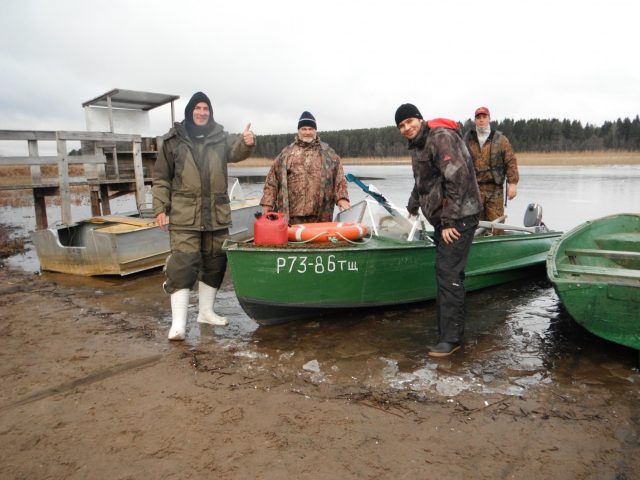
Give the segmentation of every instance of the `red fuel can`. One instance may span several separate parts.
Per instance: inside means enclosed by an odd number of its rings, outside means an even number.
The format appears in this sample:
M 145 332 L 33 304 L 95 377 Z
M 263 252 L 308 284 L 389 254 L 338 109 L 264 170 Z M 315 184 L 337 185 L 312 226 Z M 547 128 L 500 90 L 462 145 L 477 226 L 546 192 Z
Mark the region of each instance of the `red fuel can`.
M 279 212 L 270 212 L 257 218 L 254 223 L 254 243 L 257 245 L 278 245 L 287 244 L 288 240 L 288 226 L 283 213 Z

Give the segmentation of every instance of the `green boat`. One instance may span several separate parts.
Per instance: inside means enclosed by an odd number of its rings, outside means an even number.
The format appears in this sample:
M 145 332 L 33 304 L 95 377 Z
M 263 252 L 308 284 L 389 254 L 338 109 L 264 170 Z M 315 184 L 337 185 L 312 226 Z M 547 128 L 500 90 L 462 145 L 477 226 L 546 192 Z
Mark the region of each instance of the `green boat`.
M 337 221 L 367 224 L 371 236 L 355 242 L 342 241 L 334 243 L 289 243 L 281 246 L 257 245 L 251 242 L 226 242 L 225 248 L 236 294 L 241 306 L 248 316 L 262 325 L 272 325 L 300 318 L 323 315 L 335 311 L 406 304 L 431 300 L 436 297 L 435 268 L 435 247 L 430 234 L 422 228 L 423 222 L 411 222 L 398 211 L 367 198 L 337 216 Z M 487 222 L 481 224 L 487 234 L 476 236 L 472 245 L 466 270 L 465 286 L 467 290 L 475 290 L 527 277 L 537 272 L 543 274 L 546 255 L 551 245 L 562 233 L 547 230 L 539 218 L 535 225 L 521 227 Z M 504 234 L 491 235 L 500 229 Z
M 564 234 L 550 249 L 547 260 L 547 274 L 565 308 L 575 321 L 592 333 L 606 340 L 640 350 L 640 214 L 617 214 L 586 222 Z

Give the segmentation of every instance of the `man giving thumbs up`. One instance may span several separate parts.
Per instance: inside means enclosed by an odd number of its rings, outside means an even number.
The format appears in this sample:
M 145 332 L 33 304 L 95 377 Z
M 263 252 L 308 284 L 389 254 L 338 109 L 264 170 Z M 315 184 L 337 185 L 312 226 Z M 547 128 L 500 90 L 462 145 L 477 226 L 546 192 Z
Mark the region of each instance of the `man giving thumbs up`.
M 168 225 L 170 237 L 171 253 L 166 262 L 166 280 L 163 285 L 165 292 L 171 296 L 172 324 L 168 336 L 170 340 L 181 340 L 185 339 L 189 292 L 198 280 L 199 302 L 198 322 L 223 326 L 228 323 L 225 318 L 214 313 L 213 304 L 226 270 L 226 256 L 221 248 L 231 222 L 230 201 L 228 195 L 227 163 L 240 161 L 249 157 L 255 147 L 256 139 L 248 123 L 241 135 L 230 135 L 214 120 L 211 102 L 205 93 L 197 92 L 192 96 L 185 109 L 185 119 L 181 122 L 176 122 L 163 139 L 154 168 L 153 195 L 153 207 L 157 222 L 163 229 Z

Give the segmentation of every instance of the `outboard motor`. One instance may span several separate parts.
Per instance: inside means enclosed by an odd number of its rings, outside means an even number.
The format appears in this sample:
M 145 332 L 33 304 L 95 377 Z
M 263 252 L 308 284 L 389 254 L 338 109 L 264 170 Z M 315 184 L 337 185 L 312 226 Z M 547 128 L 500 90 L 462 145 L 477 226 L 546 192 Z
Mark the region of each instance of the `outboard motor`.
M 536 203 L 530 203 L 527 207 L 524 217 L 523 222 L 524 227 L 535 227 L 536 231 L 546 231 L 547 229 L 542 220 L 542 206 Z

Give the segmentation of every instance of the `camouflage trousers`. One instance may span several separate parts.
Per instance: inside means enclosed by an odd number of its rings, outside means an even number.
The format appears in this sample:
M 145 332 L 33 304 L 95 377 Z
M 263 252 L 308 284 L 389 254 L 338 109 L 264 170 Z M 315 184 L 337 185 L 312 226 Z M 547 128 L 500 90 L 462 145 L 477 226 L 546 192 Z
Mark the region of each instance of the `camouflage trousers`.
M 170 230 L 170 239 L 171 253 L 168 258 L 165 267 L 166 280 L 164 289 L 169 295 L 181 289 L 192 289 L 197 279 L 214 288 L 219 288 L 221 284 L 226 270 L 227 262 L 226 254 L 222 251 L 222 245 L 229 232 L 227 228 L 223 230 L 202 232 L 198 231 Z
M 289 224 L 291 225 L 309 223 L 315 223 L 322 222 L 321 218 L 318 216 L 292 216 L 289 220 Z
M 500 186 L 493 183 L 481 183 L 479 186 L 481 200 L 483 209 L 480 213 L 480 220 L 491 221 L 496 219 L 504 215 L 504 191 L 503 186 Z

